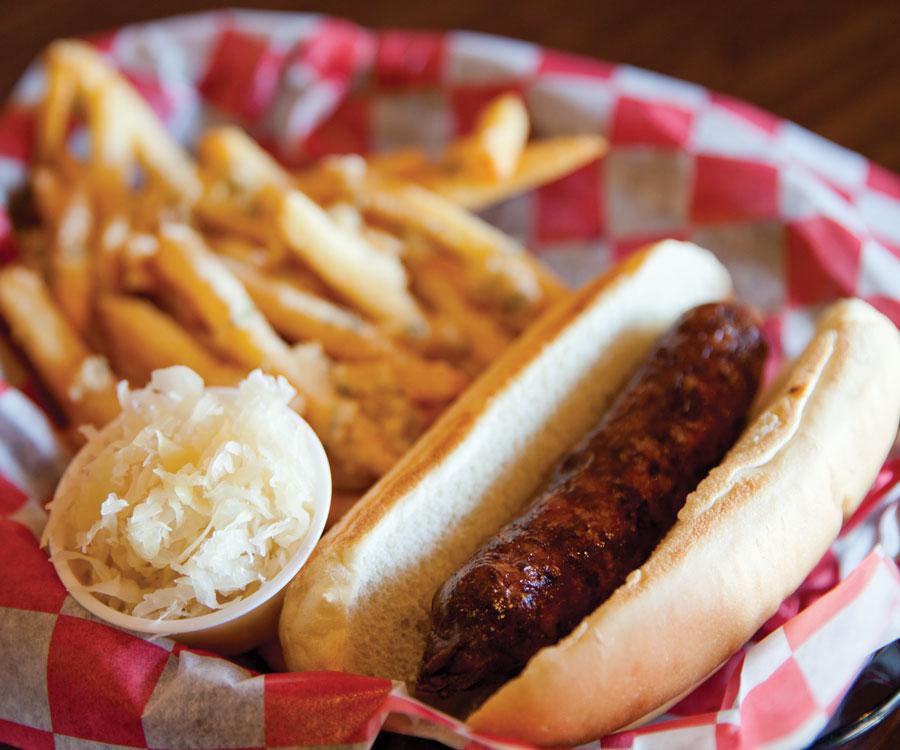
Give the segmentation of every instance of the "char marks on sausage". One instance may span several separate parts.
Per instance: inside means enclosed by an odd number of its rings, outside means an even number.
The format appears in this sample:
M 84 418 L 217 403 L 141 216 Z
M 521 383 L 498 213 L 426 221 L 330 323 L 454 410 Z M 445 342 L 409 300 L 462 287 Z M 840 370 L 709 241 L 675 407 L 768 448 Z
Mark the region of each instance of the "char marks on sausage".
M 673 524 L 688 494 L 721 459 L 739 435 L 760 380 L 767 348 L 752 312 L 732 302 L 702 305 L 686 313 L 660 341 L 594 428 L 556 466 L 547 482 L 521 516 L 509 523 L 438 589 L 432 602 L 432 628 L 428 636 L 416 691 L 424 698 L 449 706 L 469 706 L 521 671 L 533 653 L 560 640 L 619 587 L 629 573 L 642 565 Z

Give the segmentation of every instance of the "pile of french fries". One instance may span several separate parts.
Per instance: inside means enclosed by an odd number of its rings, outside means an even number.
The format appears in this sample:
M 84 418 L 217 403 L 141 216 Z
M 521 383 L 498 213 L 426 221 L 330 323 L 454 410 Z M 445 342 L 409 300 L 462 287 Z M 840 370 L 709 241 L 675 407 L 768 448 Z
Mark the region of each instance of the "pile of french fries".
M 382 475 L 441 412 L 544 308 L 568 292 L 516 242 L 470 212 L 563 176 L 598 157 L 606 146 L 598 136 L 575 136 L 528 142 L 529 120 L 520 97 L 503 94 L 483 109 L 473 133 L 452 143 L 437 161 L 415 148 L 369 157 L 331 157 L 298 174 L 288 172 L 238 127 L 214 127 L 199 137 L 194 158 L 173 139 L 138 93 L 89 46 L 71 40 L 54 44 L 46 54 L 47 90 L 39 112 L 35 161 L 20 210 L 12 212 L 23 256 L 0 272 L 0 312 L 12 337 L 70 424 L 101 426 L 118 414 L 117 380 L 143 386 L 155 368 L 188 364 L 211 385 L 232 386 L 257 366 L 284 377 L 298 390 L 297 406 L 327 447 L 337 488 L 360 490 Z

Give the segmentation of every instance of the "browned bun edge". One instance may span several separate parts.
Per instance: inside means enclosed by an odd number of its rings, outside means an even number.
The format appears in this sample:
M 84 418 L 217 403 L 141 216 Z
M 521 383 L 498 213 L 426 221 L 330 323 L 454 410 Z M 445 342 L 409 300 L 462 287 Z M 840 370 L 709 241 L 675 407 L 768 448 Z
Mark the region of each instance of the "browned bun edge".
M 288 589 L 279 634 L 289 668 L 342 670 L 414 681 L 430 620 L 430 603 L 434 590 L 490 536 L 518 512 L 555 462 L 597 419 L 611 398 L 663 332 L 687 309 L 731 294 L 730 277 L 712 254 L 686 242 L 666 241 L 647 247 L 556 305 L 519 338 L 382 479 L 323 538 L 313 556 Z
M 539 744 L 577 744 L 628 725 L 689 690 L 744 644 L 813 568 L 835 538 L 844 519 L 858 506 L 894 441 L 900 414 L 900 336 L 892 323 L 861 300 L 845 300 L 832 305 L 821 318 L 813 340 L 727 456 L 690 495 L 676 524 L 643 566 L 563 641 L 536 654 L 522 673 L 491 696 L 468 720 L 475 729 Z

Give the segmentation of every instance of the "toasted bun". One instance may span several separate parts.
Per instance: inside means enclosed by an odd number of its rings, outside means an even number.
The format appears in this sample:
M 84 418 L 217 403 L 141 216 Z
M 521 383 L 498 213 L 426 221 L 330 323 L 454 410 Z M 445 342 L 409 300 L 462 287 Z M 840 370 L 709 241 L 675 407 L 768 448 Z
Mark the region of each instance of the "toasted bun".
M 475 729 L 543 744 L 570 744 L 590 739 L 639 719 L 691 688 L 746 641 L 815 564 L 872 481 L 896 430 L 900 400 L 900 342 L 894 326 L 862 302 L 843 302 L 826 314 L 814 341 L 775 396 L 724 461 L 691 495 L 675 526 L 645 565 L 562 642 L 535 655 L 521 675 L 496 692 L 469 720 Z M 290 669 L 335 669 L 414 681 L 424 646 L 433 592 L 491 535 L 520 511 L 553 464 L 597 420 L 612 396 L 658 338 L 687 308 L 729 295 L 728 274 L 709 253 L 689 244 L 669 241 L 640 252 L 544 316 L 472 387 L 326 537 L 288 590 L 279 632 Z
M 516 514 L 556 460 L 594 423 L 615 392 L 661 334 L 688 308 L 729 295 L 732 287 L 727 272 L 710 253 L 687 243 L 670 241 L 657 244 L 633 256 L 544 314 L 438 421 L 398 464 L 321 540 L 314 555 L 288 589 L 281 619 L 280 639 L 290 669 L 334 669 L 414 681 L 430 623 L 430 603 L 434 590 L 502 525 Z
M 900 418 L 900 336 L 893 324 L 864 302 L 846 299 L 831 306 L 821 318 L 815 337 L 771 399 L 725 458 L 689 497 L 675 525 L 647 561 L 619 590 L 558 644 L 536 653 L 520 676 L 504 685 L 469 720 L 474 729 L 543 744 L 573 744 L 603 735 L 637 719 L 698 683 L 749 639 L 814 567 L 837 535 L 844 518 L 854 511 L 878 472 L 893 441 Z

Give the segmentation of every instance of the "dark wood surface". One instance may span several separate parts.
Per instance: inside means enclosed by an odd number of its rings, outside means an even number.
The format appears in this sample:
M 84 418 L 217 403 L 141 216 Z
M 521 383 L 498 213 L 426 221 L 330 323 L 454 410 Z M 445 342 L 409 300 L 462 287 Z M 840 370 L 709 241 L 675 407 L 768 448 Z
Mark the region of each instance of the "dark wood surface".
M 332 13 L 375 27 L 460 28 L 507 35 L 574 52 L 634 64 L 702 84 L 755 103 L 861 153 L 900 172 L 900 3 L 895 0 L 838 0 L 758 2 L 751 0 L 640 0 L 525 0 L 509 3 L 496 0 L 340 0 L 312 2 L 289 1 L 234 4 Z M 0 91 L 6 92 L 29 61 L 53 38 L 105 29 L 132 21 L 228 5 L 222 0 L 0 0 Z

